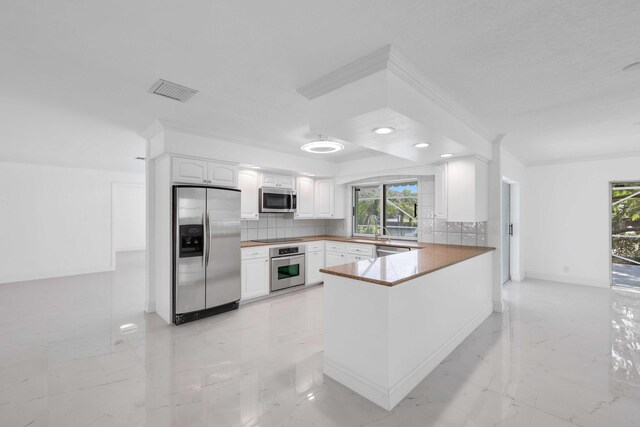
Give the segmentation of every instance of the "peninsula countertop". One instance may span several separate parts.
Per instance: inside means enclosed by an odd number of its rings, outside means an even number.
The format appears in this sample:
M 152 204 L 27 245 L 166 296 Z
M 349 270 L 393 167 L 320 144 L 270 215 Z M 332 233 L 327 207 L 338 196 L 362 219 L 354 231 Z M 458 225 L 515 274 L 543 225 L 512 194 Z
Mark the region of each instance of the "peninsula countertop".
M 387 256 L 321 269 L 322 273 L 334 275 L 385 286 L 394 286 L 410 280 L 433 272 L 486 253 L 496 249 L 489 247 L 478 247 L 442 244 L 421 243 L 419 249 Z
M 412 251 L 320 269 L 322 273 L 344 277 L 385 286 L 394 286 L 410 280 L 433 272 L 486 253 L 496 249 L 491 247 L 481 247 L 428 243 L 413 241 L 378 239 L 379 240 L 356 237 L 346 237 L 320 235 L 316 236 L 301 237 L 295 243 L 318 241 L 321 240 L 411 248 Z M 241 244 L 242 248 L 273 245 L 279 243 L 266 243 L 246 241 Z

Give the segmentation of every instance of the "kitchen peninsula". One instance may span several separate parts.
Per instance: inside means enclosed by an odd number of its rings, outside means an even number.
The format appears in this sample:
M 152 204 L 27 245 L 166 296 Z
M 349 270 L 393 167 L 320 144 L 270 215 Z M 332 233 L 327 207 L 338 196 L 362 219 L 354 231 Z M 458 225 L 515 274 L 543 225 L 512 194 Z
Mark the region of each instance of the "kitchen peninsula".
M 422 249 L 319 270 L 324 274 L 325 334 L 324 373 L 330 377 L 387 410 L 391 410 L 419 383 L 492 312 L 492 248 L 434 244 L 420 244 Z

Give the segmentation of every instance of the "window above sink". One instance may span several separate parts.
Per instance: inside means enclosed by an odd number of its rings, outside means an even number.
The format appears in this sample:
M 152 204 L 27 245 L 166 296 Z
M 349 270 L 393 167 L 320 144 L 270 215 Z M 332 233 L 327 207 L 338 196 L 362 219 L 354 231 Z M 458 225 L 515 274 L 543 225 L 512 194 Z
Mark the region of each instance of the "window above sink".
M 418 230 L 418 183 L 417 178 L 400 182 L 391 182 L 372 185 L 353 186 L 353 235 L 358 236 L 392 238 L 400 239 L 417 240 Z

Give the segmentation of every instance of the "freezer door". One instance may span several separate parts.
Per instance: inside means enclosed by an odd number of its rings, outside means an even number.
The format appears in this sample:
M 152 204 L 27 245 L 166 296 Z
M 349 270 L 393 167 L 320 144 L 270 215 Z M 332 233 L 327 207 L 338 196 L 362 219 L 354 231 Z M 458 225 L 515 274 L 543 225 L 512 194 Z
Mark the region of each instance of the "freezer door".
M 206 230 L 204 222 L 206 210 L 206 188 L 174 187 L 175 223 L 175 276 L 174 281 L 175 315 L 205 309 L 206 294 L 205 279 L 205 264 L 204 253 L 206 245 Z
M 205 253 L 206 275 L 206 307 L 209 308 L 232 302 L 239 301 L 241 285 L 240 278 L 241 271 L 240 232 L 240 191 L 209 188 L 207 192 L 207 204 L 206 227 L 209 237 Z

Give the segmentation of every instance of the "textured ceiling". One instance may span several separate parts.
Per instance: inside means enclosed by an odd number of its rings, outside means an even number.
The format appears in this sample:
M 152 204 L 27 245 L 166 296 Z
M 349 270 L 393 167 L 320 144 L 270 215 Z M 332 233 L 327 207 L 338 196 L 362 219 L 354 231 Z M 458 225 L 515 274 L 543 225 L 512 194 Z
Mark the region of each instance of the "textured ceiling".
M 0 71 L 1 157 L 63 163 L 81 162 L 87 166 L 140 171 L 140 164 L 131 159 L 144 151 L 138 135 L 155 117 L 214 134 L 234 137 L 278 150 L 300 154 L 299 147 L 310 138 L 308 127 L 309 103 L 295 89 L 383 46 L 393 44 L 426 75 L 444 89 L 496 133 L 506 133 L 505 142 L 514 153 L 531 163 L 570 157 L 640 151 L 640 97 L 640 72 L 622 72 L 621 67 L 640 59 L 640 3 L 636 1 L 556 0 L 493 2 L 463 1 L 244 1 L 232 2 L 194 0 L 186 3 L 153 0 L 60 2 L 5 1 L 0 19 Z M 145 92 L 159 77 L 198 89 L 200 93 L 184 104 L 151 95 Z M 372 154 L 364 148 L 353 147 L 331 158 L 336 161 Z

